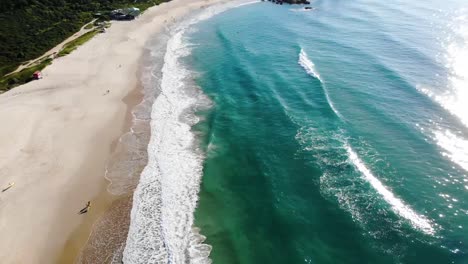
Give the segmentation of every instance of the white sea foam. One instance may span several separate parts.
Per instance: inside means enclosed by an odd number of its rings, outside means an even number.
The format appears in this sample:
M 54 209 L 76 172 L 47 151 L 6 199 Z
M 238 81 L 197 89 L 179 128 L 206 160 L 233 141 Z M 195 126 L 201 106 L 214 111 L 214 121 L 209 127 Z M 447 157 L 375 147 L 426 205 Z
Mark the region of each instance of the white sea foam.
M 323 83 L 323 80 L 322 80 L 320 75 L 317 70 L 316 71 L 315 65 L 309 58 L 307 54 L 304 50 L 305 49 L 301 49 L 299 56 L 299 60 L 298 63 L 305 69 L 308 74 L 316 78 L 317 79 L 322 83 Z
M 330 195 L 334 196 L 341 207 L 350 213 L 352 217 L 360 223 L 373 236 L 377 237 L 381 236 L 391 229 L 396 228 L 403 222 L 407 222 L 416 229 L 433 236 L 436 232 L 436 224 L 426 217 L 415 212 L 412 208 L 399 198 L 375 176 L 364 162 L 352 148 L 344 131 L 324 132 L 319 127 L 307 126 L 298 131 L 296 138 L 306 151 L 310 151 L 323 171 L 320 181 L 321 192 L 326 196 Z M 377 208 L 382 201 L 389 205 L 389 209 L 395 213 L 401 220 L 394 222 L 385 216 L 387 215 Z M 368 150 L 366 156 L 371 157 L 374 164 L 378 159 L 378 155 L 372 152 L 369 147 L 363 147 Z M 351 171 L 356 171 L 361 177 L 349 177 Z M 370 195 L 367 190 L 368 184 L 377 195 Z M 386 175 L 393 175 L 392 171 L 390 167 L 386 171 Z M 359 144 L 366 145 L 365 141 Z M 382 224 L 376 227 L 375 223 Z
M 453 162 L 461 167 L 468 172 L 468 141 L 454 134 L 448 130 L 443 131 L 434 131 L 435 139 L 436 143 L 445 151 L 442 154 L 447 157 Z
M 310 9 L 300 8 L 291 8 L 293 9 L 289 9 L 289 11 L 296 12 L 309 12 L 315 10 L 315 8 Z
M 408 220 L 412 225 L 414 227 L 422 231 L 427 234 L 434 234 L 435 230 L 432 225 L 430 220 L 429 220 L 424 216 L 418 214 L 414 211 L 400 199 L 393 194 L 378 178 L 374 176 L 370 170 L 366 167 L 365 163 L 361 160 L 357 154 L 350 146 L 346 144 L 345 147 L 347 151 L 349 158 L 350 162 L 362 173 L 363 177 L 383 198 L 388 204 L 390 204 L 395 213 L 404 218 Z
M 180 114 L 194 103 L 194 99 L 187 96 L 183 90 L 183 79 L 187 77 L 188 72 L 180 66 L 178 59 L 187 53 L 182 42 L 182 31 L 178 31 L 169 41 L 164 61 L 161 93 L 153 105 L 151 127 L 151 139 L 148 148 L 149 161 L 142 174 L 134 198 L 131 223 L 123 258 L 125 263 L 154 263 L 161 261 L 176 263 L 185 263 L 187 256 L 186 252 L 189 245 L 189 235 L 193 220 L 191 215 L 194 210 L 198 188 L 198 183 L 201 170 L 199 165 L 201 161 L 200 155 L 190 150 L 193 138 L 189 125 L 179 121 Z
M 188 114 L 196 106 L 198 94 L 194 87 L 188 87 L 186 80 L 190 77 L 190 72 L 184 68 L 179 59 L 187 55 L 190 51 L 184 37 L 185 32 L 191 25 L 231 8 L 255 2 L 232 2 L 226 5 L 207 8 L 197 16 L 183 22 L 173 30 L 172 35 L 168 42 L 162 70 L 161 93 L 154 102 L 151 115 L 151 138 L 148 147 L 148 163 L 142 174 L 134 196 L 130 227 L 123 256 L 124 263 L 211 263 L 208 257 L 211 250 L 211 246 L 202 244 L 204 237 L 198 234 L 198 229 L 193 228 L 193 215 L 198 197 L 199 186 L 202 173 L 203 154 L 194 147 L 195 136 L 191 131 L 191 126 L 198 121 L 194 113 Z
M 305 49 L 301 49 L 298 62 L 306 71 L 308 74 L 315 78 L 319 80 L 325 93 L 326 99 L 331 108 L 338 117 L 342 118 L 341 114 L 338 111 L 335 107 L 329 96 L 327 89 L 324 86 L 325 84 L 321 77 L 319 73 L 316 69 L 315 65 L 304 50 Z

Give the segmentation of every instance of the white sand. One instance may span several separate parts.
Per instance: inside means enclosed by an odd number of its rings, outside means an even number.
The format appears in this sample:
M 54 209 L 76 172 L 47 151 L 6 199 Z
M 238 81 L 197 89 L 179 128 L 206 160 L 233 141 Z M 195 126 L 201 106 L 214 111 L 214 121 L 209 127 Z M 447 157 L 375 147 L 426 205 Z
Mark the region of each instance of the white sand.
M 137 86 L 138 63 L 148 38 L 162 29 L 167 21 L 176 20 L 194 10 L 221 0 L 176 0 L 150 9 L 134 22 L 114 22 L 108 33 L 100 34 L 68 56 L 57 59 L 43 71 L 44 79 L 31 82 L 0 95 L 0 189 L 15 181 L 15 186 L 5 192 L 0 192 L 0 263 L 55 263 L 72 234 L 90 214 L 80 215 L 76 214 L 88 201 L 97 197 L 105 187 L 104 176 L 106 164 L 112 150 L 112 144 L 122 135 L 127 107 L 121 100 Z

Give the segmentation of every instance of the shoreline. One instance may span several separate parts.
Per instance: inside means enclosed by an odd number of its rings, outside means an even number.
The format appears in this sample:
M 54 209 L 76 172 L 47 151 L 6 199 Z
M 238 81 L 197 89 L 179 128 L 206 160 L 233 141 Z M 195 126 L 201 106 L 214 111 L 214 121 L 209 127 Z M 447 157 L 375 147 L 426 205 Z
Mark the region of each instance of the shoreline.
M 109 192 L 108 188 L 112 181 L 103 176 L 102 181 L 102 192 L 92 200 L 93 204 L 93 215 L 80 225 L 72 234 L 67 241 L 57 263 L 82 263 L 79 258 L 83 256 L 83 252 L 90 241 L 94 232 L 96 225 L 98 225 L 100 220 L 106 216 L 116 202 L 126 198 L 130 195 L 115 195 Z M 125 121 L 121 131 L 121 136 L 111 144 L 111 151 L 108 153 L 110 158 L 108 164 L 112 161 L 113 157 L 112 157 L 116 152 L 122 137 L 129 132 L 132 127 L 134 122 L 132 112 L 135 107 L 140 104 L 144 97 L 141 85 L 139 81 L 135 88 L 125 97 L 122 100 L 127 106 Z M 125 148 L 119 151 L 126 152 Z
M 149 88 L 145 86 L 153 86 L 153 83 L 143 83 L 142 78 L 145 66 L 152 65 L 151 61 L 144 62 L 146 56 L 150 57 L 147 53 L 151 53 L 151 47 L 155 45 L 165 50 L 160 55 L 152 58 L 164 61 L 165 51 L 170 32 L 168 28 L 178 24 L 187 16 L 201 8 L 205 8 L 225 0 L 193 0 L 194 7 L 185 13 L 170 15 L 171 21 L 167 20 L 163 22 L 164 27 L 154 32 L 148 37 L 139 60 L 137 72 L 137 82 L 134 89 L 122 100 L 127 106 L 126 116 L 121 136 L 113 142 L 109 161 L 107 165 L 104 181 L 105 187 L 96 199 L 99 205 L 99 212 L 92 221 L 81 224 L 70 237 L 59 259 L 59 263 L 108 263 L 111 258 L 113 263 L 122 259 L 130 224 L 130 215 L 133 203 L 133 196 L 139 181 L 140 175 L 147 164 L 148 158 L 147 148 L 149 143 L 151 134 L 150 127 L 152 106 L 159 93 L 154 96 L 145 93 L 155 92 L 153 88 Z M 108 171 L 113 162 L 126 162 L 134 158 L 130 149 L 143 146 L 145 155 L 139 158 L 144 160 L 144 164 L 133 164 L 134 175 L 123 175 L 131 177 L 121 178 L 107 175 L 113 173 Z M 139 114 L 148 115 L 146 119 L 137 119 L 137 107 L 143 107 L 147 99 L 150 107 L 146 112 Z M 126 136 L 137 138 L 139 133 L 144 135 L 143 142 L 134 143 L 122 142 Z M 121 188 L 116 195 L 112 193 L 115 189 L 114 184 Z M 161 81 L 153 75 L 151 81 Z M 148 11 L 159 7 L 159 5 L 151 7 Z M 167 34 L 167 39 L 158 35 Z M 121 184 L 131 184 L 122 188 Z M 157 71 L 161 71 L 162 63 Z M 207 3 L 200 5 L 201 1 Z M 152 38 L 157 35 L 156 39 Z
M 44 79 L 19 86 L 0 95 L 0 122 L 5 125 L 0 132 L 1 147 L 0 152 L 0 186 L 7 186 L 9 182 L 15 182 L 14 186 L 6 192 L 0 194 L 0 213 L 7 216 L 0 221 L 2 235 L 0 256 L 5 263 L 55 263 L 61 260 L 73 261 L 88 239 L 91 229 L 97 221 L 117 199 L 107 192 L 108 183 L 104 174 L 119 140 L 124 135 L 129 109 L 124 100 L 138 86 L 138 73 L 144 49 L 151 38 L 166 27 L 168 22 L 175 21 L 193 11 L 224 0 L 194 0 L 190 1 L 175 0 L 150 8 L 133 22 L 116 21 L 104 34 L 98 35 L 67 56 L 58 58 L 43 71 Z M 77 213 L 89 201 L 93 202 L 90 212 L 81 216 Z
M 193 6 L 188 5 L 189 9 L 175 15 L 167 14 L 171 19 L 163 22 L 164 27 L 154 32 L 148 37 L 138 64 L 136 87 L 122 100 L 127 106 L 126 118 L 121 136 L 113 142 L 105 175 L 105 189 L 96 199 L 100 205 L 99 215 L 94 217 L 93 221 L 84 223 L 78 227 L 68 241 L 61 255 L 59 263 L 73 262 L 78 263 L 108 263 L 122 260 L 124 250 L 130 225 L 133 196 L 139 182 L 140 176 L 147 164 L 148 160 L 147 148 L 150 141 L 151 131 L 150 127 L 151 119 L 151 112 L 154 102 L 159 95 L 160 86 L 154 91 L 154 81 L 159 82 L 163 75 L 155 77 L 153 70 L 145 73 L 152 75 L 150 83 L 145 83 L 142 79 L 145 71 L 143 67 L 154 66 L 153 59 L 164 61 L 167 43 L 171 36 L 170 28 L 177 25 L 193 13 L 208 7 L 225 2 L 225 0 L 197 0 L 192 2 Z M 125 162 L 140 163 L 133 166 L 132 175 L 113 176 L 108 167 L 119 166 L 113 163 Z M 145 155 L 139 157 L 140 162 L 134 160 L 135 154 L 130 149 L 142 147 Z M 158 56 L 151 56 L 154 46 L 165 51 Z M 144 108 L 145 104 L 150 107 L 144 111 L 137 111 L 140 107 Z M 127 136 L 134 139 L 129 142 L 124 142 Z M 162 69 L 163 63 L 156 68 L 159 73 Z M 123 173 L 118 167 L 114 174 Z M 159 7 L 159 5 L 151 7 L 148 11 Z M 70 244 L 82 245 L 78 248 L 70 245 Z M 139 120 L 138 115 L 147 116 Z M 137 134 L 143 135 L 141 139 Z M 148 92 L 157 94 L 147 94 Z
M 141 174 L 139 183 L 135 191 L 128 235 L 123 255 L 123 262 L 129 263 L 165 262 L 184 263 L 195 260 L 208 263 L 210 246 L 203 243 L 204 238 L 193 225 L 193 215 L 196 206 L 202 173 L 202 165 L 204 157 L 196 143 L 196 136 L 192 131 L 192 127 L 199 121 L 195 113 L 200 107 L 204 108 L 211 104 L 209 99 L 196 84 L 190 82 L 192 75 L 180 60 L 189 54 L 191 44 L 186 41 L 185 37 L 194 25 L 230 9 L 255 2 L 231 1 L 232 5 L 220 1 L 223 5 L 211 6 L 203 10 L 206 5 L 200 6 L 200 11 L 189 16 L 174 27 L 167 42 L 167 49 L 161 71 L 160 94 L 156 99 L 151 110 L 151 137 L 148 146 L 148 162 Z

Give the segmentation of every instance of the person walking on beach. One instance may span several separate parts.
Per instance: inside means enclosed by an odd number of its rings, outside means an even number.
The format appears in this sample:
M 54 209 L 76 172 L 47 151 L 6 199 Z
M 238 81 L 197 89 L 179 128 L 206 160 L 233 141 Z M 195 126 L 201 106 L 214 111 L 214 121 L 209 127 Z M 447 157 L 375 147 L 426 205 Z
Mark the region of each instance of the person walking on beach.
M 80 210 L 79 214 L 82 214 L 87 213 L 91 206 L 91 202 L 89 200 L 86 205 L 83 209 Z

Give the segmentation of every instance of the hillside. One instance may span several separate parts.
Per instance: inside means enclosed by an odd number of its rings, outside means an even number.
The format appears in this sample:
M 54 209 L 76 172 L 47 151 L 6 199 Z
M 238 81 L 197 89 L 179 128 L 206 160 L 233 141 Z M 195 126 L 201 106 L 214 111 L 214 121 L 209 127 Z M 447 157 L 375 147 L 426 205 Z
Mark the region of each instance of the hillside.
M 39 56 L 79 30 L 83 25 L 92 20 L 94 12 L 106 12 L 113 9 L 128 6 L 136 6 L 143 10 L 153 5 L 166 1 L 167 0 L 53 0 L 1 0 L 0 11 L 0 77 L 12 71 L 23 62 L 30 60 Z

